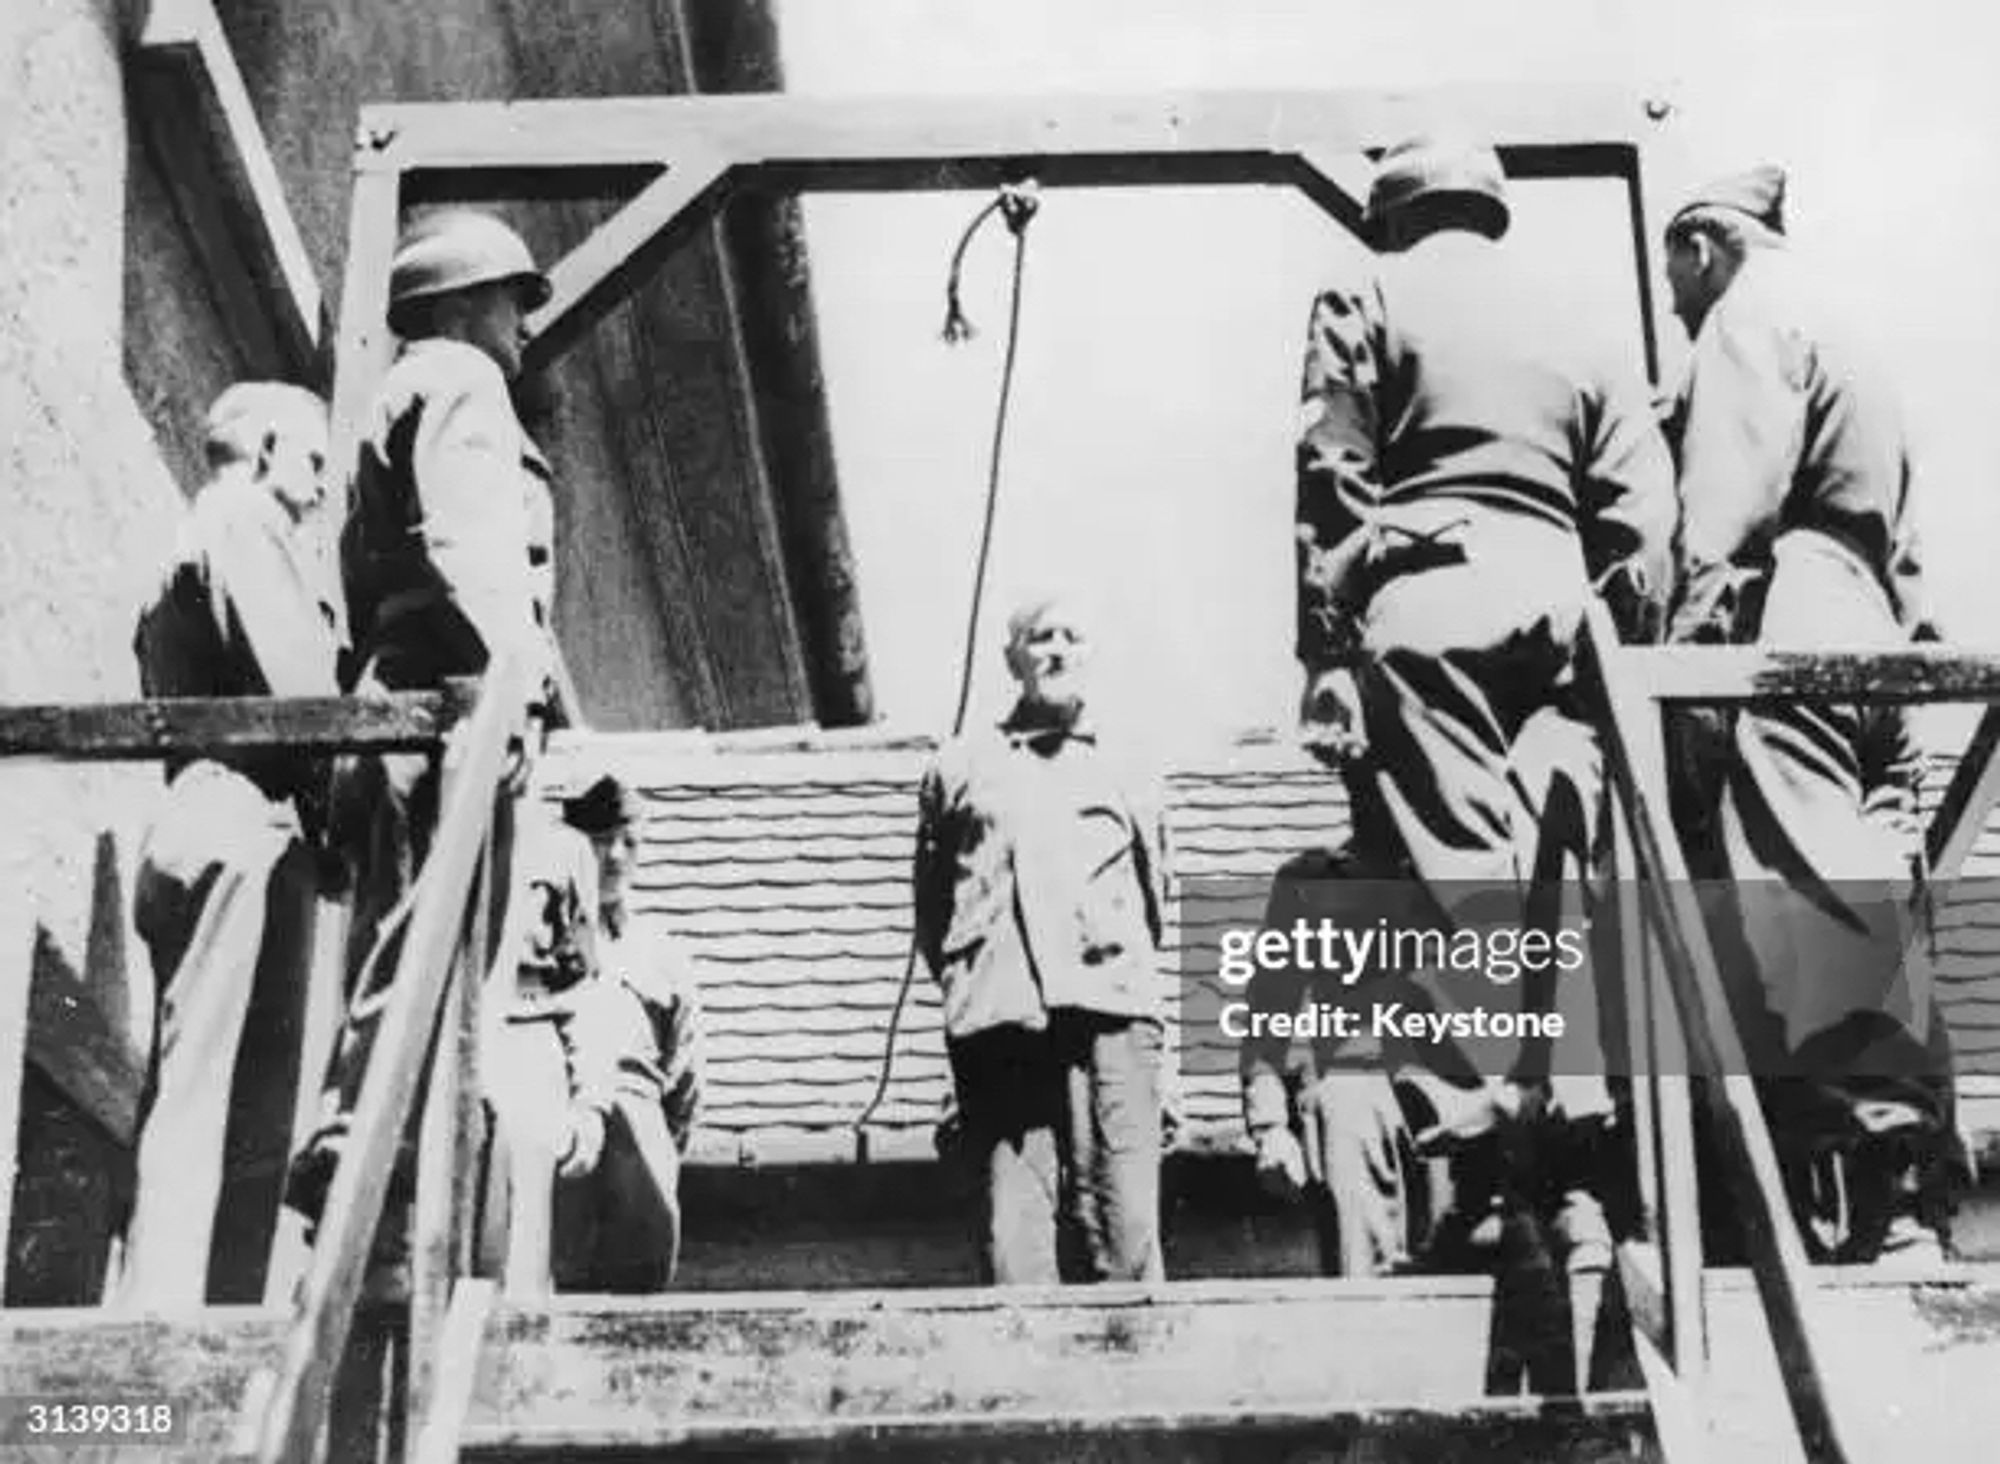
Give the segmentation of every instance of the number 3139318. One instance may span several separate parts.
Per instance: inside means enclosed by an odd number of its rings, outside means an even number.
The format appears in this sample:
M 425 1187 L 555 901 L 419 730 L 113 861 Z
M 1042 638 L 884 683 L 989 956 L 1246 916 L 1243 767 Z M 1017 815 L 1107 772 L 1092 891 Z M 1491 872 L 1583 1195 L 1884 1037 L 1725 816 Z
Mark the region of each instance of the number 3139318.
M 157 1399 L 127 1399 L 100 1401 L 63 1397 L 0 1398 L 0 1445 L 67 1442 L 158 1444 L 180 1439 L 184 1425 L 184 1410 L 173 1402 Z

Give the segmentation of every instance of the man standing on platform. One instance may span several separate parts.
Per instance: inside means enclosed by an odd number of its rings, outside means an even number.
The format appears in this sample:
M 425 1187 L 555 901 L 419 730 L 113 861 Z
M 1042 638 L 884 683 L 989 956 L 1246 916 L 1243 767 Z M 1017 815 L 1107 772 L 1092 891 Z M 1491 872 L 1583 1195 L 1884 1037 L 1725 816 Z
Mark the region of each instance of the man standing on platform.
M 1947 1235 L 1956 1157 L 1950 1048 L 1908 912 L 1912 827 L 1911 738 L 1900 710 L 1800 703 L 1675 716 L 1679 826 L 1696 880 L 1713 881 L 1714 933 L 1793 1199 L 1815 1255 L 1850 1262 L 1940 1256 Z M 1669 421 L 1679 461 L 1681 582 L 1669 629 L 1675 643 L 1891 648 L 1935 635 L 1925 618 L 1911 463 L 1898 401 L 1868 356 L 1804 287 L 1786 245 L 1784 172 L 1768 165 L 1700 189 L 1666 226 L 1667 278 L 1693 350 Z
M 389 323 L 405 346 L 380 386 L 364 434 L 341 555 L 354 653 L 348 678 L 360 692 L 439 689 L 449 678 L 479 675 L 504 651 L 525 657 L 537 696 L 556 680 L 560 663 L 553 637 L 553 508 L 548 461 L 521 425 L 511 395 L 529 338 L 527 316 L 549 298 L 551 287 L 519 235 L 497 219 L 471 210 L 432 213 L 409 229 L 393 261 Z M 322 1207 L 401 949 L 401 927 L 439 815 L 437 760 L 416 753 L 364 760 L 343 778 L 335 808 L 358 870 L 348 961 L 350 1011 L 336 1054 L 326 1120 L 295 1166 L 290 1204 L 314 1219 Z M 407 1185 L 391 1191 L 407 1202 Z
M 311 844 L 324 836 L 325 764 L 282 750 L 177 757 L 167 764 L 167 796 L 144 837 L 135 884 L 135 924 L 151 955 L 159 996 L 155 1055 L 138 1137 L 136 1196 L 125 1245 L 120 1303 L 144 1311 L 261 1301 L 290 1137 L 318 879 Z M 146 697 L 336 696 L 336 637 L 312 538 L 324 495 L 328 432 L 324 404 L 308 390 L 255 381 L 232 386 L 214 402 L 205 428 L 210 477 L 194 499 L 156 593 L 141 615 L 134 643 Z
M 1502 165 L 1490 147 L 1423 138 L 1390 149 L 1380 160 L 1364 216 L 1379 261 L 1373 279 L 1317 295 L 1308 328 L 1297 457 L 1298 656 L 1305 672 L 1305 736 L 1340 767 L 1354 813 L 1349 862 L 1416 901 L 1386 915 L 1455 928 L 1454 908 L 1473 896 L 1513 929 L 1546 931 L 1587 917 L 1603 871 L 1607 802 L 1595 734 L 1572 688 L 1578 639 L 1592 594 L 1605 598 L 1627 641 L 1653 637 L 1666 593 L 1675 510 L 1670 460 L 1639 373 L 1568 332 L 1565 304 L 1522 273 Z M 1429 1132 L 1440 1152 L 1533 1131 L 1541 1153 L 1587 1156 L 1565 1176 L 1503 1175 L 1516 1191 L 1554 1182 L 1562 1196 L 1557 1228 L 1573 1265 L 1607 1261 L 1600 1136 L 1615 1127 L 1595 988 L 1587 977 L 1562 977 L 1551 994 L 1519 981 L 1514 1001 L 1557 1004 L 1568 1020 L 1564 1041 L 1472 1056 L 1445 1045 L 1320 1078 L 1326 1153 L 1315 1172 L 1369 1187 L 1340 1195 L 1342 1268 L 1350 1274 L 1394 1269 L 1415 1260 L 1405 1225 L 1414 1133 Z M 1301 1179 L 1307 1169 L 1268 1064 L 1245 1052 L 1245 1115 L 1270 1179 Z M 1451 1004 L 1466 985 L 1433 980 L 1426 999 Z
M 965 1156 L 978 1188 L 977 1240 L 983 1281 L 994 1285 L 1161 1279 L 1160 1194 L 1164 974 L 1160 965 L 1166 878 L 1162 790 L 1103 744 L 1085 712 L 1086 641 L 1080 620 L 1059 600 L 1030 601 L 1010 618 L 1006 657 L 1021 694 L 1002 724 L 946 743 L 922 781 L 913 884 L 917 943 L 944 996 L 944 1020 Z

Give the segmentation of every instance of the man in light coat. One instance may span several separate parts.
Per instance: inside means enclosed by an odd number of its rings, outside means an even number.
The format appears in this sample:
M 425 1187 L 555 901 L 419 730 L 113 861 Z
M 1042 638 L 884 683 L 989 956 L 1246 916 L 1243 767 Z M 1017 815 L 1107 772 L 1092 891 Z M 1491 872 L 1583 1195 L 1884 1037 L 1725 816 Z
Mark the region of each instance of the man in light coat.
M 120 1298 L 134 1308 L 168 1310 L 261 1300 L 290 1129 L 320 861 L 309 845 L 324 836 L 324 765 L 308 757 L 274 751 L 182 756 L 168 762 L 166 798 L 145 835 L 135 886 L 135 924 L 150 953 L 159 995 L 156 1048 L 138 1138 L 136 1197 L 126 1239 Z M 212 405 L 205 434 L 211 476 L 196 496 L 134 638 L 142 688 L 147 697 L 331 696 L 337 694 L 334 620 L 314 546 L 328 451 L 325 405 L 308 391 L 276 382 L 233 385 Z M 231 1135 L 232 1093 L 242 1131 Z
M 1165 976 L 1160 963 L 1166 880 L 1163 806 L 1158 782 L 1102 742 L 1085 709 L 1087 644 L 1079 616 L 1061 600 L 1030 601 L 1010 618 L 1006 657 L 1021 694 L 1003 722 L 946 743 L 922 779 L 913 884 L 917 946 L 943 990 L 945 1029 L 962 1137 L 957 1145 L 977 1185 L 976 1243 L 985 1284 L 1160 1279 L 1164 1273 L 1159 1224 Z

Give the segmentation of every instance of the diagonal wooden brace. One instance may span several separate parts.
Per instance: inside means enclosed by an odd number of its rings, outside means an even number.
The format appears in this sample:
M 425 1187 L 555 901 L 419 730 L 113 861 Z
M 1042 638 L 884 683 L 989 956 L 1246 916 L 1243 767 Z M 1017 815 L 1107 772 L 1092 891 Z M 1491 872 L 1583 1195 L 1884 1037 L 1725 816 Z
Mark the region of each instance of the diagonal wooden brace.
M 666 170 L 550 270 L 552 297 L 529 321 L 533 336 L 524 358 L 528 371 L 545 366 L 624 299 L 704 216 L 719 198 L 732 164 L 728 158 L 706 147 L 695 147 L 666 165 Z

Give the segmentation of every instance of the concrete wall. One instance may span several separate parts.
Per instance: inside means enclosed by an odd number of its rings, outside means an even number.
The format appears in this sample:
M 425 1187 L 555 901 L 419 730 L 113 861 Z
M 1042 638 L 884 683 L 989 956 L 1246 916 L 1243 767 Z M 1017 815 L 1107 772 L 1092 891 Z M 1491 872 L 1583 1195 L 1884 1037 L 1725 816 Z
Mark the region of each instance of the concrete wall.
M 116 6 L 105 0 L 21 0 L 0 9 L 0 394 L 0 703 L 75 701 L 136 696 L 138 683 L 129 647 L 133 609 L 149 584 L 160 546 L 171 542 L 200 407 L 236 368 L 199 285 L 191 288 L 171 207 L 128 128 Z M 0 1023 L 21 1023 L 30 979 L 101 1014 L 135 1066 L 150 1034 L 151 1007 L 143 957 L 129 982 L 126 916 L 134 844 L 159 778 L 152 768 L 65 769 L 0 764 Z M 23 1094 L 29 1165 L 16 1199 L 15 1258 L 62 1290 L 91 1285 L 92 1261 L 69 1244 L 107 1212 L 122 1178 L 116 1147 L 40 1083 Z M 10 1278 L 10 1299 L 30 1283 Z

